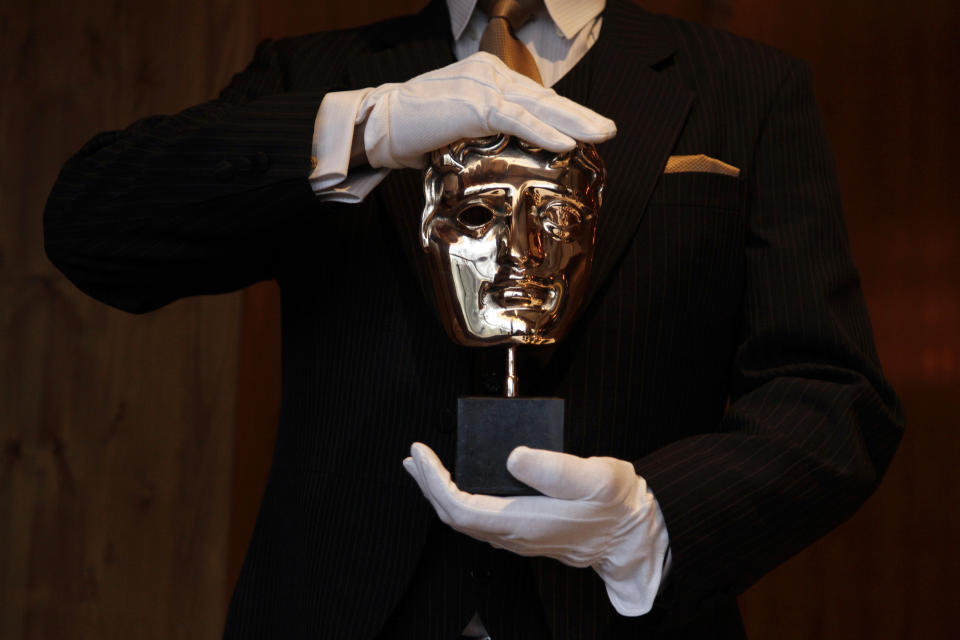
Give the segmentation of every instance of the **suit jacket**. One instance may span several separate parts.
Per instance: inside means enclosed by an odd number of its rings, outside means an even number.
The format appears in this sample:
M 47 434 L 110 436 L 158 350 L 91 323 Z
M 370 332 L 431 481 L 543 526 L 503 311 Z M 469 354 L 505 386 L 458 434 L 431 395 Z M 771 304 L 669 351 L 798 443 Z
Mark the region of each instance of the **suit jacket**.
M 619 135 L 599 148 L 610 170 L 589 296 L 576 327 L 559 346 L 538 351 L 520 366 L 525 393 L 568 398 L 567 450 L 578 455 L 609 455 L 634 461 L 657 498 L 668 527 L 674 563 L 651 614 L 630 620 L 615 615 L 594 572 L 492 550 L 444 528 L 399 465 L 412 440 L 426 441 L 448 462 L 453 459 L 453 406 L 458 395 L 496 391 L 501 358 L 450 344 L 425 298 L 423 277 L 412 265 L 423 189 L 418 171 L 394 171 L 362 205 L 318 204 L 306 180 L 315 112 L 326 92 L 400 81 L 453 61 L 445 4 L 436 0 L 420 14 L 356 29 L 265 42 L 216 101 L 97 136 L 64 166 L 45 213 L 47 255 L 78 287 L 109 304 L 134 312 L 149 311 L 183 296 L 231 291 L 262 279 L 277 278 L 283 291 L 283 401 L 273 465 L 255 531 L 225 626 L 227 637 L 452 638 L 478 608 L 494 638 L 730 637 L 742 634 L 734 596 L 774 567 L 848 517 L 873 492 L 899 441 L 903 424 L 898 401 L 882 376 L 842 219 L 835 174 L 805 64 L 755 43 L 615 0 L 608 3 L 599 42 L 555 89 L 617 121 Z M 703 173 L 663 174 L 668 155 L 704 153 L 741 168 L 740 178 Z

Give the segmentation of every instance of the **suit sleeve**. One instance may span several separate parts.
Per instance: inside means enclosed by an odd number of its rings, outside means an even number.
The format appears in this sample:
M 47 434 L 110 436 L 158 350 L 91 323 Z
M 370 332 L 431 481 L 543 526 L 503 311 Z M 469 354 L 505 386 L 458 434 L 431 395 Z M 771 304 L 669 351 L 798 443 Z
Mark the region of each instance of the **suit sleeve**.
M 174 115 L 145 118 L 122 131 L 102 133 L 90 140 L 63 168 L 49 198 L 44 215 L 45 249 L 50 260 L 79 288 L 100 301 L 131 312 L 147 312 L 184 296 L 231 291 L 274 276 L 283 241 L 303 216 L 316 215 L 319 206 L 308 183 L 314 120 L 323 96 L 335 86 L 300 92 L 287 91 L 286 72 L 277 43 L 267 40 L 258 47 L 253 60 L 216 99 Z
M 765 119 L 756 146 L 746 241 L 746 285 L 740 335 L 733 363 L 730 406 L 716 432 L 682 439 L 635 462 L 636 471 L 647 480 L 664 514 L 670 540 L 672 567 L 657 604 L 678 612 L 711 598 L 730 598 L 853 514 L 875 489 L 901 437 L 903 420 L 899 402 L 882 376 L 857 273 L 851 259 L 832 159 L 813 94 L 807 66 L 797 62 L 781 85 Z

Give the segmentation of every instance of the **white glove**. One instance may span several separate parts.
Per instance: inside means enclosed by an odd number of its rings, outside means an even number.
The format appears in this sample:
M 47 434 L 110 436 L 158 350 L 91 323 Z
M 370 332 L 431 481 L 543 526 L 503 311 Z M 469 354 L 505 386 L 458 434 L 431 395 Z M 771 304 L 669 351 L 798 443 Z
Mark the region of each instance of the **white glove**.
M 554 91 L 509 68 L 496 56 L 482 51 L 460 61 L 415 77 L 403 83 L 387 83 L 369 91 L 361 102 L 355 125 L 366 121 L 364 142 L 368 161 L 373 168 L 423 168 L 426 154 L 456 140 L 502 133 L 513 135 L 551 151 L 559 152 L 573 149 L 576 140 L 598 143 L 613 137 L 617 131 L 613 121 L 559 95 Z
M 551 557 L 573 567 L 592 567 L 604 581 L 609 599 L 619 613 L 626 616 L 637 616 L 649 612 L 659 588 L 668 541 L 665 524 L 655 499 L 629 462 L 607 457 L 582 458 L 567 454 L 524 447 L 515 448 L 507 460 L 507 468 L 514 477 L 545 494 L 541 496 L 500 497 L 469 494 L 459 490 L 434 452 L 423 443 L 413 443 L 410 456 L 403 461 L 404 467 L 413 477 L 444 523 L 467 535 L 521 555 Z
M 383 179 L 391 167 L 423 168 L 427 153 L 462 138 L 508 133 L 556 152 L 572 149 L 575 140 L 598 143 L 615 136 L 616 126 L 612 121 L 511 70 L 498 58 L 488 53 L 479 52 L 460 61 L 401 83 L 391 83 L 372 88 L 328 93 L 320 105 L 314 125 L 313 155 L 316 164 L 308 179 L 319 199 L 355 203 L 363 200 Z M 363 142 L 369 167 L 350 167 L 355 128 L 364 125 Z

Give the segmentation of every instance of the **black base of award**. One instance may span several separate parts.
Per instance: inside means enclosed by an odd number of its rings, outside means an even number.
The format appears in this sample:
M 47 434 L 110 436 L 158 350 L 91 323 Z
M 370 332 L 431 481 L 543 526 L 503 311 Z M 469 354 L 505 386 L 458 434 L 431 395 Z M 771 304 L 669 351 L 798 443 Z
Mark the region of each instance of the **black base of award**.
M 564 403 L 563 398 L 542 398 L 464 397 L 458 399 L 458 434 L 455 470 L 455 482 L 460 489 L 469 493 L 505 496 L 540 495 L 537 491 L 515 479 L 506 468 L 507 457 L 516 446 L 524 445 L 534 448 L 563 451 Z

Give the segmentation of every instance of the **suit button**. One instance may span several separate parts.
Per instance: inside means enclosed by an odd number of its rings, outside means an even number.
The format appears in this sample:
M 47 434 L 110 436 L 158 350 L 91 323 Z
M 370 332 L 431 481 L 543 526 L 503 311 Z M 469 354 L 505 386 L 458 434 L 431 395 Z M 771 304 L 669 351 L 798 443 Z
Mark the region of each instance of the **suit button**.
M 258 151 L 252 157 L 254 165 L 257 170 L 262 173 L 267 171 L 270 167 L 270 158 L 263 151 Z
M 501 392 L 503 382 L 500 375 L 496 372 L 489 372 L 484 375 L 482 379 L 482 386 L 485 392 L 491 394 L 497 394 Z
M 224 160 L 218 163 L 214 169 L 214 176 L 221 182 L 229 182 L 234 179 L 236 172 L 236 168 L 234 164 L 228 160 Z
M 254 164 L 252 160 L 248 157 L 239 157 L 235 160 L 235 164 L 239 172 L 244 173 L 252 171 Z
M 489 580 L 492 578 L 493 574 L 492 570 L 488 568 L 474 568 L 467 571 L 468 576 L 473 580 L 480 582 L 484 582 Z

